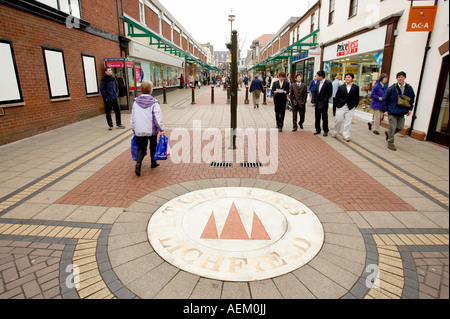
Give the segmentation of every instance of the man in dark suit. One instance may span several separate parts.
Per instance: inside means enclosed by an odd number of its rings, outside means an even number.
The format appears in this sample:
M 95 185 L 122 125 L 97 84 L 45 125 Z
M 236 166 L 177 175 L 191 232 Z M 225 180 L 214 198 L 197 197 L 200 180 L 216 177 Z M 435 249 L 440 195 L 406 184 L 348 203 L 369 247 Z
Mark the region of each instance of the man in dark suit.
M 318 81 L 316 90 L 313 94 L 312 100 L 313 102 L 313 107 L 315 107 L 315 121 L 316 131 L 313 135 L 317 135 L 321 133 L 321 118 L 323 122 L 323 129 L 324 133 L 323 136 L 328 136 L 329 129 L 328 126 L 328 117 L 329 101 L 332 96 L 332 84 L 330 80 L 325 79 L 325 72 L 321 70 L 317 72 L 317 79 Z
M 297 113 L 301 114 L 300 115 L 300 121 L 298 124 L 302 130 L 303 128 L 303 124 L 305 120 L 306 105 L 307 97 L 307 92 L 308 88 L 306 84 L 302 82 L 302 74 L 297 74 L 295 78 L 295 83 L 291 84 L 290 98 L 291 98 L 293 117 L 293 129 L 294 133 L 298 129 L 297 122 Z
M 274 103 L 275 105 L 276 121 L 279 132 L 282 132 L 285 116 L 287 100 L 287 95 L 289 94 L 290 86 L 289 82 L 286 78 L 286 72 L 281 72 L 278 77 L 279 81 L 274 81 L 272 88 Z
M 350 141 L 350 133 L 351 125 L 354 113 L 359 104 L 360 95 L 359 94 L 359 87 L 353 83 L 354 77 L 354 73 L 349 73 L 345 75 L 345 84 L 341 85 L 338 89 L 334 100 L 333 107 L 333 112 L 335 116 L 335 121 L 332 136 L 334 139 L 340 130 L 342 123 L 344 123 L 343 136 L 345 141 L 348 142 Z

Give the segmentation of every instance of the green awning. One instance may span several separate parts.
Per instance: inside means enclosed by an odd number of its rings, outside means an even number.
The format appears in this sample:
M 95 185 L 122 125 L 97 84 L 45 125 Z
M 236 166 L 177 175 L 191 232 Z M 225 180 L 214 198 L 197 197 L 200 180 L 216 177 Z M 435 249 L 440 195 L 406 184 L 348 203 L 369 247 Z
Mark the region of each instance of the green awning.
M 261 62 L 257 66 L 266 66 L 276 61 L 285 59 L 290 58 L 295 54 L 303 52 L 312 47 L 318 46 L 317 38 L 319 30 L 318 29 L 286 48 L 282 48 L 277 52 Z
M 126 23 L 127 21 L 128 31 L 127 36 L 134 38 L 149 38 L 149 45 L 154 46 L 180 58 L 184 58 L 186 62 L 197 64 L 205 68 L 212 70 L 214 68 L 199 59 L 199 58 L 194 56 L 191 52 L 184 50 L 173 43 L 167 40 L 147 27 L 143 26 L 132 19 L 126 16 L 122 17 Z

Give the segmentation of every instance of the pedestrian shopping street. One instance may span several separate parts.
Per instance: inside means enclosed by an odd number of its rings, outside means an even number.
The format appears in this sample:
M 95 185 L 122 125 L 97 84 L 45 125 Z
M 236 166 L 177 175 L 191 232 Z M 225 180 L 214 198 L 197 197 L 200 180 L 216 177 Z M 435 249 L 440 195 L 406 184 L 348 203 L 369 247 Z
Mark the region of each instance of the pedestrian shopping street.
M 272 318 L 299 317 L 312 308 L 311 300 L 335 302 L 332 307 L 314 308 L 337 315 L 336 303 L 350 311 L 343 300 L 449 300 L 449 126 L 449 1 L 286 0 L 277 7 L 272 1 L 229 1 L 225 2 L 166 0 L 0 0 L 0 229 L 0 305 L 29 299 L 60 300 L 66 312 L 68 300 L 141 300 L 147 316 L 161 313 L 167 317 Z M 377 307 L 377 311 L 414 311 L 423 305 L 403 307 L 396 303 L 393 308 Z M 89 309 L 88 313 L 114 311 L 115 303 Z M 139 313 L 133 304 L 127 314 Z M 42 310 L 56 313 L 53 305 Z M 24 310 L 37 312 L 35 305 Z
M 448 192 L 448 148 L 406 137 L 397 137 L 398 152 L 390 152 L 386 147 L 384 136 L 377 136 L 368 130 L 366 121 L 354 117 L 351 143 L 315 134 L 313 108 L 308 104 L 304 129 L 292 133 L 292 113 L 287 111 L 284 132 L 274 131 L 278 144 L 278 163 L 274 174 L 261 174 L 259 168 L 243 167 L 236 161 L 238 150 L 234 150 L 230 167 L 213 167 L 206 161 L 193 162 L 195 143 L 181 142 L 189 147 L 190 161 L 175 163 L 173 157 L 152 170 L 148 158 L 144 160 L 141 177 L 136 177 L 130 151 L 129 111 L 121 114 L 127 129 L 108 131 L 103 115 L 0 147 L 0 298 L 57 298 L 230 299 L 448 298 Z M 167 103 L 161 105 L 169 143 L 181 153 L 180 136 L 171 133 L 186 131 L 193 142 L 201 124 L 204 150 L 208 139 L 205 134 L 209 128 L 227 129 L 230 119 L 230 106 L 226 104 L 226 92 L 219 88 L 215 89 L 215 105 L 211 104 L 211 87 L 203 87 L 195 92 L 196 104 L 191 104 L 191 89 L 174 91 L 167 95 Z M 245 103 L 245 89 L 239 92 L 238 127 L 246 129 L 269 129 L 274 127 L 273 104 L 270 98 L 259 109 Z M 79 282 L 73 279 L 72 270 L 76 266 Z M 225 154 L 229 148 L 224 144 L 219 149 Z M 275 207 L 276 214 L 267 214 Z

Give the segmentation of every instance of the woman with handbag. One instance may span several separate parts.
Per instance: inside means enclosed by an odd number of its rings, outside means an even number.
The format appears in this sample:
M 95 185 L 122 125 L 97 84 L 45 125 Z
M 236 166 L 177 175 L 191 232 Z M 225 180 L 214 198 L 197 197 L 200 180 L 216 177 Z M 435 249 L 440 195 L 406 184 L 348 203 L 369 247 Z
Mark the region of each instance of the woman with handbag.
M 402 71 L 397 74 L 397 82 L 388 89 L 382 101 L 383 111 L 384 115 L 388 117 L 390 126 L 389 131 L 385 132 L 387 142 L 390 150 L 396 151 L 397 149 L 394 144 L 394 135 L 403 130 L 405 122 L 405 115 L 410 116 L 414 107 L 415 97 L 413 87 L 405 82 L 406 77 L 406 73 Z
M 135 172 L 136 176 L 141 176 L 141 168 L 143 160 L 145 156 L 149 140 L 150 142 L 151 168 L 157 168 L 159 165 L 154 158 L 156 151 L 158 132 L 165 136 L 164 129 L 164 125 L 162 121 L 162 114 L 159 102 L 151 95 L 153 91 L 153 82 L 143 81 L 141 84 L 142 95 L 135 99 L 134 102 L 130 121 L 132 130 L 136 136 L 136 143 L 138 148 L 137 153 L 137 158 Z

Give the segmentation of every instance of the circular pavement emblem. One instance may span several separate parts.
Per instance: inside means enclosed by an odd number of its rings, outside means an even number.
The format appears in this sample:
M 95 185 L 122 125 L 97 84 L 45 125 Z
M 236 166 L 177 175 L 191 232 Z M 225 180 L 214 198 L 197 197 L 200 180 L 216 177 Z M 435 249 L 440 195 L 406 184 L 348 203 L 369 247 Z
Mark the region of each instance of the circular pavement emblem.
M 267 279 L 282 275 L 299 268 L 311 261 L 319 253 L 324 241 L 324 231 L 318 218 L 310 209 L 300 202 L 288 196 L 263 189 L 249 188 L 213 188 L 196 191 L 186 194 L 169 201 L 153 214 L 148 226 L 148 237 L 155 251 L 165 260 L 176 267 L 203 277 L 227 281 L 250 281 Z

